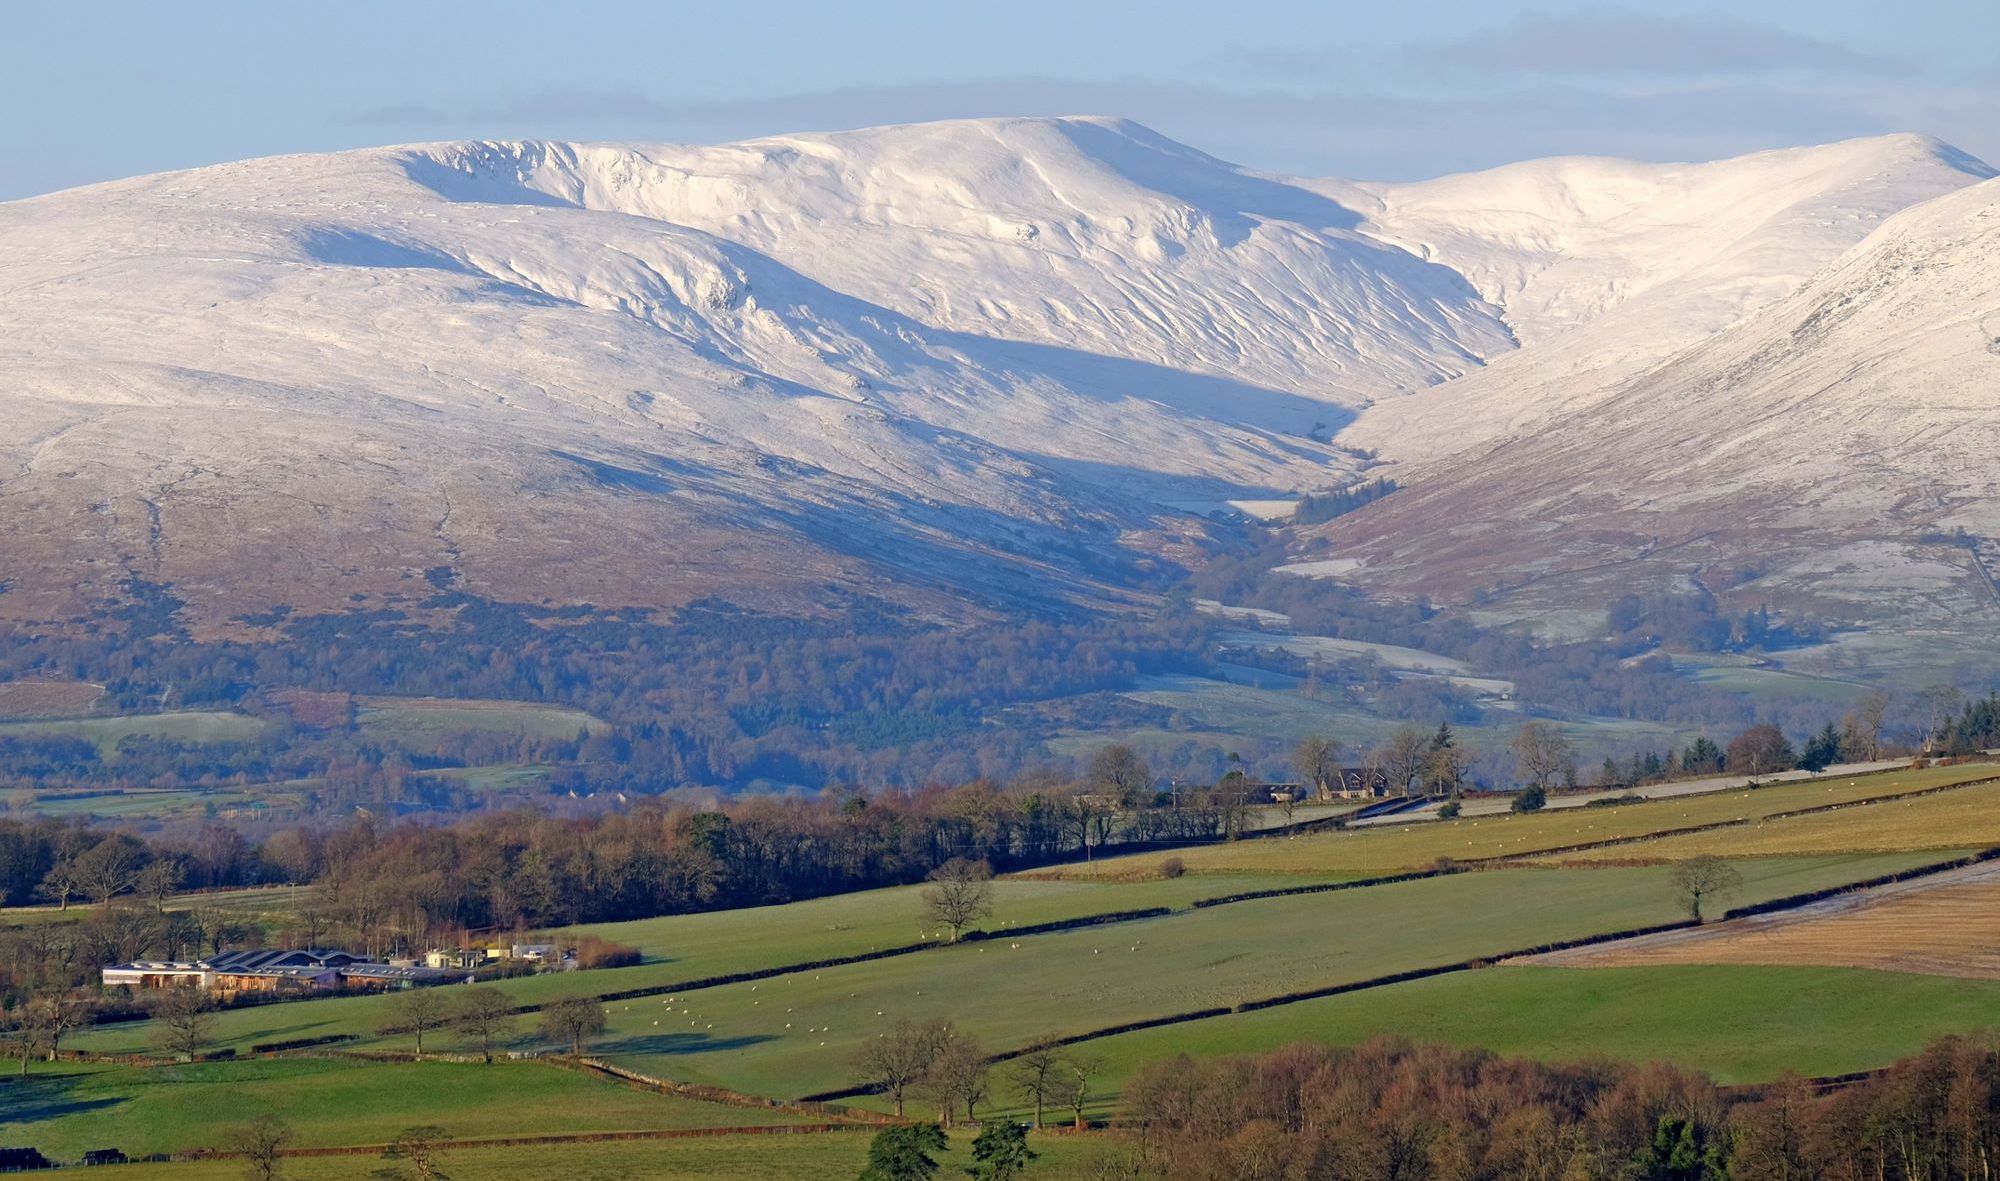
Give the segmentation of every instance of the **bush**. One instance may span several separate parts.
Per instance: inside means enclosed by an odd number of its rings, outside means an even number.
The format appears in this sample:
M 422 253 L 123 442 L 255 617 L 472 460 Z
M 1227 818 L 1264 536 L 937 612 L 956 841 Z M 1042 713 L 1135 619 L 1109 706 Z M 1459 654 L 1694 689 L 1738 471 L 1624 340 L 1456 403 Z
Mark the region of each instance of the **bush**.
M 580 969 L 592 969 L 634 966 L 642 963 L 642 954 L 639 948 L 606 940 L 599 937 L 586 935 L 579 939 L 575 951 L 576 966 Z
M 1546 805 L 1546 791 L 1539 786 L 1531 786 L 1514 795 L 1511 805 L 1511 811 L 1518 814 L 1539 811 Z
M 1442 805 L 1439 809 L 1437 815 L 1442 819 L 1455 819 L 1461 815 L 1461 806 L 1459 801 L 1451 800 Z
M 1186 874 L 1186 863 L 1179 857 L 1171 857 L 1162 862 L 1160 869 L 1161 877 L 1168 879 L 1178 879 Z

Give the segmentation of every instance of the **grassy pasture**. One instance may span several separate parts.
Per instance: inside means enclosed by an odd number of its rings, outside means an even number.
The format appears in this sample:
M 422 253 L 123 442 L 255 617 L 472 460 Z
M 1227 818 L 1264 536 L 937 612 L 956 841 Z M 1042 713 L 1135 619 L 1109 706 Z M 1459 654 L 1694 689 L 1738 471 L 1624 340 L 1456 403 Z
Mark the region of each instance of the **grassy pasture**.
M 221 911 L 245 920 L 274 924 L 286 923 L 312 897 L 309 887 L 260 886 L 237 889 L 182 893 L 166 899 L 165 908 L 170 911 Z M 0 908 L 0 929 L 39 923 L 81 921 L 95 909 L 82 904 L 73 904 L 66 912 L 53 906 Z
M 537 738 L 568 738 L 583 730 L 595 733 L 605 728 L 605 723 L 585 711 L 530 702 L 498 700 L 369 696 L 356 698 L 358 726 L 365 731 L 381 737 L 416 739 L 441 733 L 477 731 L 521 732 Z
M 1935 1036 L 2000 1025 L 2000 983 L 1833 967 L 1694 966 L 1582 969 L 1508 966 L 1442 977 L 1092 1041 L 1079 1048 L 1105 1060 L 1105 1110 L 1121 1081 L 1140 1065 L 1185 1053 L 1199 1057 L 1258 1052 L 1306 1039 L 1348 1045 L 1386 1034 L 1558 1061 L 1605 1057 L 1636 1061 L 1665 1060 L 1707 1071 L 1724 1083 L 1766 1081 L 1789 1069 L 1811 1077 L 1873 1068 L 1918 1051 Z
M 902 1019 L 948 1018 L 994 1050 L 1017 1047 L 1045 1034 L 1072 1035 L 1115 1024 L 1497 954 L 1544 942 L 1669 921 L 1681 916 L 1665 867 L 1568 871 L 1522 869 L 1461 875 L 1348 891 L 1252 901 L 1115 926 L 975 943 L 929 953 L 611 1005 L 609 1030 L 593 1051 L 654 1075 L 714 1084 L 758 1094 L 798 1097 L 855 1083 L 852 1059 L 860 1046 Z M 1745 862 L 1745 901 L 1781 896 L 1898 869 L 1922 858 L 1834 858 Z
M 641 1141 L 447 1150 L 439 1163 L 454 1181 L 741 1181 L 852 1181 L 864 1165 L 871 1132 L 857 1130 L 803 1135 L 727 1136 L 680 1140 Z M 1079 1136 L 1050 1132 L 1030 1136 L 1030 1146 L 1039 1156 L 1025 1174 L 1026 1181 L 1069 1175 L 1066 1170 L 1111 1148 L 1100 1134 Z M 241 1181 L 244 1166 L 239 1160 L 122 1166 L 114 1176 L 138 1181 Z M 378 1160 L 359 1156 L 289 1158 L 282 1162 L 287 1181 L 352 1181 L 379 1166 Z M 942 1178 L 962 1177 L 971 1160 L 969 1135 L 954 1135 L 951 1151 L 939 1157 Z
M 1621 847 L 1562 856 L 1564 862 L 1622 861 L 1636 858 L 1674 860 L 1705 854 L 1732 857 L 1810 855 L 1831 851 L 1909 851 L 2000 846 L 2000 783 L 1934 795 L 1809 816 L 1780 819 L 1758 824 L 1706 833 L 1664 837 Z
M 924 921 L 918 886 L 856 893 L 777 906 L 668 917 L 568 929 L 570 933 L 592 933 L 640 947 L 647 961 L 634 967 L 513 979 L 495 985 L 525 1005 L 584 990 L 601 993 L 848 955 L 943 937 Z M 1290 878 L 1189 878 L 1141 883 L 1049 882 L 995 882 L 995 915 L 981 925 L 996 930 L 1099 913 L 1163 906 L 1183 907 L 1193 900 L 1229 890 L 1295 884 Z M 385 1005 L 380 997 L 343 997 L 227 1011 L 216 1015 L 217 1044 L 247 1048 L 251 1043 L 349 1033 L 372 1037 Z M 90 1029 L 74 1039 L 79 1048 L 118 1052 L 144 1051 L 151 1037 L 147 1022 Z M 202 895 L 203 904 L 224 896 Z
M 250 740 L 262 732 L 265 723 L 253 717 L 224 711 L 185 711 L 142 715 L 0 723 L 0 737 L 29 737 L 72 736 L 94 743 L 105 760 L 115 759 L 117 744 L 128 736 L 156 738 L 187 744 Z
M 432 1123 L 461 1138 L 672 1128 L 745 1127 L 802 1122 L 781 1112 L 650 1093 L 536 1062 L 460 1063 L 370 1063 L 321 1059 L 275 1059 L 149 1067 L 58 1067 L 0 1084 L 0 1143 L 34 1145 L 52 1157 L 76 1157 L 88 1149 L 113 1145 L 132 1155 L 223 1146 L 231 1128 L 270 1113 L 292 1125 L 299 1147 L 386 1143 L 405 1127 Z
M 1591 841 L 1640 837 L 1660 831 L 1928 789 L 2000 775 L 2000 766 L 1981 764 L 1802 781 L 1605 807 L 1565 809 L 1522 815 L 1484 816 L 1230 844 L 1165 853 L 1139 854 L 1038 872 L 1075 879 L 1155 876 L 1168 856 L 1181 858 L 1190 873 L 1310 873 L 1367 876 L 1428 867 L 1441 858 L 1464 860 L 1528 853 Z M 1828 822 L 1836 836 L 1788 849 L 1763 848 L 1754 842 L 1731 843 L 1731 829 L 1660 841 L 1727 855 L 1785 851 L 1818 855 L 1854 850 L 1961 847 L 2000 843 L 2000 833 L 1984 843 L 1976 832 L 1928 844 L 1882 844 L 1862 839 L 1862 832 L 1881 821 L 1886 804 L 1782 823 Z M 1990 800 L 2000 784 L 1897 805 L 1910 808 L 1947 801 Z M 1614 861 L 1635 856 L 1648 847 L 1634 844 L 1576 857 Z M 1965 804 L 1966 813 L 1977 812 L 1977 804 Z

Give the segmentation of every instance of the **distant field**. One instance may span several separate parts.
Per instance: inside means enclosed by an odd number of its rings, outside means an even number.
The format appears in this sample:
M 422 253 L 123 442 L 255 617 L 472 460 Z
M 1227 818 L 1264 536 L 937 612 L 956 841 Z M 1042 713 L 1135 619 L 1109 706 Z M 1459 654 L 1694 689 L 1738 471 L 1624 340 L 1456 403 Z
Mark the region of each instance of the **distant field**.
M 2000 983 L 1831 967 L 1682 967 L 1581 969 L 1500 967 L 1102 1039 L 1080 1047 L 1105 1059 L 1110 1090 L 1137 1065 L 1185 1053 L 1203 1057 L 1255 1052 L 1306 1039 L 1349 1045 L 1385 1034 L 1559 1061 L 1606 1057 L 1634 1061 L 1666 1060 L 1710 1072 L 1724 1083 L 1766 1081 L 1789 1069 L 1808 1076 L 1825 1076 L 1878 1067 L 1917 1051 L 1938 1035 L 2000 1026 Z
M 0 736 L 76 736 L 96 745 L 103 759 L 115 759 L 117 743 L 129 736 L 149 737 L 190 744 L 249 740 L 262 732 L 264 723 L 255 718 L 223 711 L 192 711 L 96 718 L 0 723 Z
M 851 1061 L 858 1047 L 902 1018 L 949 1018 L 994 1049 L 1016 1047 L 1048 1033 L 1070 1035 L 1125 1022 L 1501 953 L 1547 941 L 1668 921 L 1681 915 L 1663 867 L 1572 871 L 1510 870 L 1236 904 L 1122 925 L 979 943 L 934 952 L 612 1005 L 610 1030 L 595 1051 L 650 1073 L 790 1098 L 854 1083 Z M 1908 866 L 1915 858 L 1745 862 L 1745 901 L 1800 892 Z
M 0 682 L 0 720 L 28 720 L 73 718 L 89 713 L 104 696 L 104 687 L 95 683 L 51 680 Z
M 490 731 L 521 732 L 533 737 L 571 737 L 580 731 L 597 732 L 605 728 L 605 723 L 585 712 L 564 707 L 516 701 L 464 699 L 384 697 L 357 697 L 357 724 L 364 730 L 386 736 L 416 737 L 444 732 Z
M 1870 686 L 1794 672 L 1765 668 L 1716 666 L 1694 670 L 1691 679 L 1714 688 L 1749 694 L 1777 694 L 1826 702 L 1830 706 L 1845 706 L 1870 692 Z M 1679 658 L 1675 659 L 1677 665 L 1684 662 Z
M 297 806 L 300 789 L 311 784 L 311 780 L 224 787 L 175 789 L 129 788 L 101 791 L 15 789 L 1 794 L 15 809 L 37 815 L 102 819 L 109 821 L 164 821 L 212 816 L 223 820 L 254 815 L 267 809 Z
M 461 1063 L 367 1063 L 321 1059 L 275 1059 L 151 1067 L 55 1068 L 19 1082 L 0 1083 L 0 1143 L 34 1145 L 53 1157 L 74 1157 L 91 1148 L 115 1146 L 131 1155 L 221 1146 L 231 1128 L 268 1113 L 293 1126 L 299 1146 L 385 1143 L 409 1125 L 436 1124 L 463 1138 L 657 1128 L 744 1127 L 799 1122 L 783 1113 L 649 1093 L 535 1062 Z
M 239 889 L 184 893 L 167 899 L 165 906 L 168 911 L 214 910 L 245 919 L 284 919 L 295 913 L 301 904 L 313 897 L 310 887 L 263 886 Z M 0 908 L 0 928 L 24 926 L 38 923 L 80 921 L 96 909 L 78 902 L 65 911 L 52 906 Z
M 1930 796 L 1698 834 L 1665 837 L 1616 848 L 1562 856 L 1563 862 L 1597 862 L 1636 859 L 1681 859 L 1706 853 L 1727 857 L 1748 856 L 1804 855 L 1833 851 L 1909 851 L 2000 846 L 2000 784 L 1991 784 Z
M 855 893 L 779 906 L 704 913 L 567 929 L 572 933 L 589 932 L 641 947 L 648 961 L 638 966 L 573 974 L 551 974 L 505 981 L 495 985 L 525 1004 L 586 990 L 599 993 L 841 956 L 942 938 L 924 919 L 918 886 Z M 1114 911 L 1178 905 L 1228 890 L 1295 884 L 1297 880 L 1247 877 L 1126 883 L 997 881 L 995 915 L 981 924 L 993 930 Z M 378 997 L 346 997 L 230 1011 L 216 1015 L 217 1044 L 246 1048 L 252 1042 L 351 1033 L 372 1037 L 384 1003 Z M 89 1030 L 75 1038 L 78 1047 L 114 1051 L 144 1050 L 151 1034 L 144 1022 Z
M 865 1163 L 871 1132 L 859 1130 L 799 1135 L 728 1136 L 687 1139 L 449 1150 L 439 1162 L 452 1181 L 719 1181 L 853 1181 Z M 1068 1170 L 1110 1148 L 1103 1136 L 1047 1132 L 1030 1136 L 1030 1147 L 1040 1156 L 1025 1174 L 1025 1181 L 1076 1175 Z M 140 1181 L 241 1181 L 244 1166 L 240 1160 L 123 1166 L 110 1177 Z M 361 1156 L 289 1158 L 282 1162 L 287 1181 L 354 1181 L 381 1166 L 377 1159 Z M 962 1178 L 971 1160 L 968 1135 L 955 1135 L 951 1151 L 939 1157 L 942 1178 Z
M 1641 837 L 1660 831 L 1927 789 L 2000 776 L 2000 766 L 1981 764 L 1798 782 L 1605 807 L 1421 822 L 1356 831 L 1330 832 L 1109 859 L 1052 872 L 1068 878 L 1143 877 L 1156 874 L 1166 857 L 1179 857 L 1190 873 L 1333 873 L 1364 876 L 1428 867 L 1441 858 L 1464 860 L 1525 853 L 1599 840 Z M 1824 821 L 1839 835 L 1778 849 L 1750 840 L 1732 841 L 1764 830 L 1744 828 L 1662 840 L 1657 846 L 1686 852 L 1653 851 L 1654 844 L 1620 846 L 1576 858 L 1613 861 L 1638 856 L 1669 857 L 1709 851 L 1732 855 L 1790 852 L 1816 854 L 1875 849 L 1966 847 L 2000 843 L 2000 831 L 1987 841 L 1979 834 L 2000 825 L 2000 815 L 1983 827 L 1926 843 L 1879 843 L 1864 836 L 1887 815 L 1884 804 L 1781 823 L 1788 825 Z M 1896 806 L 1910 808 L 1996 798 L 1999 786 L 1974 787 Z M 1977 803 L 1960 803 L 1969 814 L 1979 811 Z
M 1569 952 L 1543 960 L 1551 966 L 1598 967 L 1673 964 L 1754 964 L 1852 967 L 2000 980 L 2000 874 L 1981 866 L 1974 879 L 1946 885 L 1917 882 L 1899 884 L 1884 896 L 1845 900 L 1801 913 L 1758 916 L 1711 925 L 1699 930 Z

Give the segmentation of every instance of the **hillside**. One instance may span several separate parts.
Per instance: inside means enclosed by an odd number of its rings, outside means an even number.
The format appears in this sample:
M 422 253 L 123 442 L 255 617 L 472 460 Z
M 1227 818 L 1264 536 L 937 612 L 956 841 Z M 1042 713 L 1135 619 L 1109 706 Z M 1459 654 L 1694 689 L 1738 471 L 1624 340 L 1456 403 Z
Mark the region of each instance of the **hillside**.
M 1652 369 L 1588 386 L 1578 409 L 1474 451 L 1416 468 L 1409 490 L 1336 524 L 1332 532 L 1340 551 L 1364 562 L 1368 581 L 1449 597 L 1500 586 L 1496 601 L 1518 611 L 1613 598 L 1627 589 L 1685 589 L 1693 580 L 1726 599 L 1778 601 L 1918 636 L 1987 632 L 1998 606 L 1976 559 L 2000 527 L 1991 457 L 2000 440 L 1990 399 L 2000 361 L 2000 181 L 1988 181 L 1916 206 L 1893 218 L 1796 292 Z
M 26 619 L 69 617 L 136 579 L 172 586 L 199 627 L 265 611 L 409 607 L 440 585 L 527 604 L 666 607 L 712 597 L 809 615 L 877 599 L 935 618 L 1112 597 L 1198 555 L 1208 514 L 1230 499 L 1280 497 L 1345 484 L 1366 468 L 1354 445 L 1416 460 L 1462 430 L 1467 410 L 1448 394 L 1498 358 L 1519 388 L 1551 388 L 1537 359 L 1608 323 L 1647 324 L 1646 348 L 1590 347 L 1586 364 L 1611 372 L 1780 295 L 1887 212 L 1971 180 L 1981 167 L 1930 141 L 1896 137 L 1690 167 L 1559 160 L 1406 187 L 1291 181 L 1243 170 L 1118 119 L 963 121 L 707 147 L 462 142 L 265 159 L 107 184 L 0 206 L 0 503 L 10 522 L 0 612 Z M 1511 423 L 1533 409 L 1519 397 L 1479 394 L 1478 407 Z
M 972 602 L 1052 601 L 1129 581 L 1137 557 L 1179 551 L 1201 520 L 1165 506 L 1337 482 L 1354 462 L 1324 442 L 1368 398 L 1453 377 L 1511 344 L 1497 314 L 1452 273 L 1354 233 L 1344 209 L 1114 121 L 1066 120 L 950 124 L 707 148 L 452 144 L 261 160 L 106 185 L 0 206 L 0 359 L 9 431 L 0 444 L 0 501 L 11 524 L 4 608 L 16 616 L 63 616 L 133 576 L 173 585 L 207 621 L 281 605 L 322 611 L 420 598 L 424 572 L 501 600 L 659 607 L 715 595 L 800 612 L 859 595 L 952 613 Z

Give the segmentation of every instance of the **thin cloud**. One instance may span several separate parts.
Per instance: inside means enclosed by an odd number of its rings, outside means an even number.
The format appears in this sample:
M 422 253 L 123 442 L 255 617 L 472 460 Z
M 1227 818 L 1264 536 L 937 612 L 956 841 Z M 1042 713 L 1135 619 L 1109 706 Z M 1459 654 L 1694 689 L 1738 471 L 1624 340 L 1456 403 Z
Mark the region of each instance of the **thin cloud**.
M 1909 63 L 1781 28 L 1724 15 L 1677 17 L 1617 9 L 1564 14 L 1525 13 L 1490 33 L 1411 46 L 1399 55 L 1407 65 L 1431 64 L 1485 74 L 1533 74 L 1554 77 L 1637 75 L 1692 77 L 1756 76 L 1795 71 L 1893 77 L 1911 72 Z
M 1921 127 L 1951 137 L 1955 129 L 1911 121 L 1910 87 L 1766 81 L 1665 80 L 1650 86 L 1547 80 L 1461 93 L 1415 97 L 1381 88 L 1326 89 L 1238 88 L 1185 81 L 1138 78 L 1108 81 L 1029 76 L 845 87 L 704 101 L 676 101 L 627 90 L 556 90 L 506 94 L 466 101 L 414 126 L 428 136 L 476 129 L 478 134 L 714 141 L 799 131 L 828 131 L 952 118 L 1094 114 L 1127 116 L 1200 149 L 1259 168 L 1305 175 L 1344 175 L 1386 180 L 1412 179 L 1549 155 L 1600 154 L 1663 160 L 1695 160 Z M 1974 153 L 1993 150 L 1988 142 L 1961 143 Z
M 1417 78 L 1428 86 L 1448 85 L 1453 78 L 1538 77 L 1545 79 L 1615 78 L 1746 79 L 1791 73 L 1855 77 L 1902 77 L 1914 72 L 1909 62 L 1784 29 L 1725 15 L 1669 16 L 1616 8 L 1564 14 L 1527 11 L 1507 23 L 1472 35 L 1422 41 L 1385 52 L 1365 52 L 1353 46 L 1296 47 L 1232 46 L 1208 59 L 1208 63 L 1236 76 L 1308 82 L 1368 79 L 1392 89 Z

